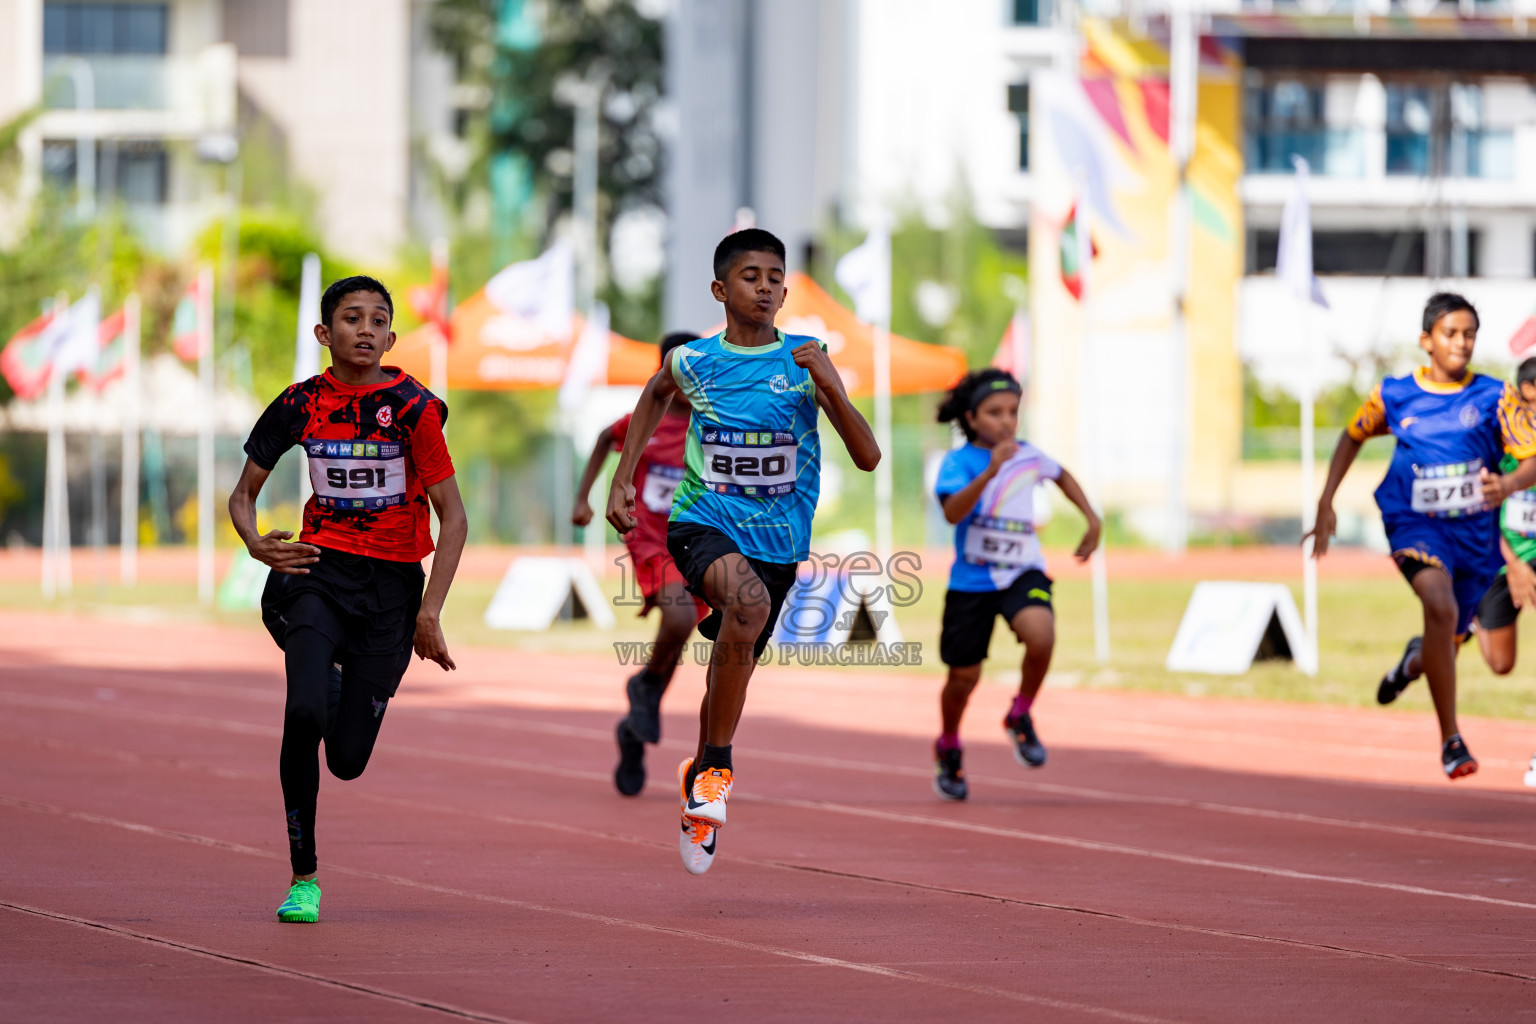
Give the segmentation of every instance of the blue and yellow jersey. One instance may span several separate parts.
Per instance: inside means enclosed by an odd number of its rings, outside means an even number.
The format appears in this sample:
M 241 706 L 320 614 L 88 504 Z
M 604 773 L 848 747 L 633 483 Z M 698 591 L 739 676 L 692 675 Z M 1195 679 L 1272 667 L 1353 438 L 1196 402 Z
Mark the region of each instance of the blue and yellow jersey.
M 685 455 L 685 476 L 676 491 L 669 521 L 699 523 L 730 535 L 744 555 L 766 562 L 793 563 L 809 558 L 809 539 L 819 491 L 820 455 L 815 387 L 808 371 L 793 361 L 792 349 L 813 338 L 779 333 L 777 343 L 747 348 L 726 342 L 723 334 L 682 345 L 672 353 L 671 374 L 692 408 Z
M 1441 384 L 1428 380 L 1427 368 L 1421 367 L 1409 375 L 1383 380 L 1357 411 L 1346 432 L 1356 441 L 1391 434 L 1398 441 L 1388 471 L 1374 495 L 1385 520 L 1414 515 L 1443 519 L 1489 514 L 1483 503 L 1479 474 L 1484 468 L 1495 472 L 1506 453 L 1518 460 L 1536 456 L 1536 426 L 1514 386 L 1482 374 L 1468 373 L 1459 383 Z

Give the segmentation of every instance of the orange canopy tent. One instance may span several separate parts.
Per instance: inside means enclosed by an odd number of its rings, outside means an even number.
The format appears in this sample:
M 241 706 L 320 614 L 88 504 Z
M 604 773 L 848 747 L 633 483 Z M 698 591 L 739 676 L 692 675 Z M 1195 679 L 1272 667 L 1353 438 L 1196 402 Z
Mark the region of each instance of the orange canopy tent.
M 530 320 L 499 312 L 481 290 L 459 305 L 451 316 L 452 343 L 447 352 L 449 390 L 517 390 L 557 388 L 563 379 L 580 322 L 574 326 L 571 338 L 550 339 Z M 798 272 L 788 277 L 788 294 L 776 324 L 787 333 L 821 337 L 851 396 L 868 398 L 873 392 L 874 329 L 838 303 L 808 275 Z M 920 342 L 893 334 L 890 338 L 892 394 L 910 394 L 949 389 L 967 370 L 964 353 L 952 348 Z M 607 372 L 603 384 L 642 386 L 658 368 L 658 347 L 610 333 Z M 430 378 L 430 347 L 437 329 L 429 323 L 401 337 L 385 361 L 397 365 L 424 382 Z
M 809 335 L 823 339 L 851 397 L 867 397 L 873 394 L 874 368 L 874 328 L 840 305 L 808 275 L 796 272 L 787 278 L 788 294 L 776 322 L 785 333 Z M 892 394 L 910 394 L 947 390 L 965 374 L 967 367 L 965 355 L 957 349 L 920 342 L 893 334 L 890 338 Z
M 542 334 L 535 321 L 499 312 L 481 289 L 457 307 L 449 320 L 453 339 L 447 350 L 448 389 L 455 390 L 499 391 L 558 388 L 564 378 L 572 349 L 582 326 L 578 317 L 568 338 L 552 339 Z M 594 383 L 643 386 L 659 366 L 659 347 L 610 333 L 606 377 Z M 438 330 L 433 324 L 427 324 L 399 338 L 384 362 L 399 366 L 424 383 L 430 376 L 430 348 Z

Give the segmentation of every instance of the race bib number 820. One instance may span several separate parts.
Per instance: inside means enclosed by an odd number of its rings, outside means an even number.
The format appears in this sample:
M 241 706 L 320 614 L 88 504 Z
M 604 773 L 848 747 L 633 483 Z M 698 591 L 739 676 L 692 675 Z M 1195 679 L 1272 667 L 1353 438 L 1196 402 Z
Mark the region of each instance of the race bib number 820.
M 798 445 L 793 434 L 786 431 L 734 431 L 707 429 L 702 432 L 700 448 L 704 457 L 703 482 L 710 489 L 719 493 L 765 498 L 791 493 L 795 490 Z

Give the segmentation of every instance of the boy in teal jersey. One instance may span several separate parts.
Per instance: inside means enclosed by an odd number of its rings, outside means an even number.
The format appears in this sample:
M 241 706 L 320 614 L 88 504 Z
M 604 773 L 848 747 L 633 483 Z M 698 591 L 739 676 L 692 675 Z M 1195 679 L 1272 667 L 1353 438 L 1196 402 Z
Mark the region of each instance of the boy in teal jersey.
M 824 411 L 859 469 L 871 471 L 882 457 L 869 426 L 849 400 L 839 375 L 817 338 L 784 335 L 773 324 L 785 297 L 785 247 L 775 236 L 758 228 L 729 234 L 715 250 L 712 293 L 725 307 L 726 328 L 718 335 L 673 349 L 642 393 L 632 417 L 610 491 L 606 517 L 621 534 L 636 527 L 633 474 L 642 451 L 675 395 L 683 395 L 692 407 L 683 480 L 675 492 L 667 537 L 668 549 L 692 592 L 714 609 L 698 629 L 715 643 L 700 718 L 700 741 L 695 755 L 679 764 L 679 794 L 682 807 L 680 850 L 686 870 L 700 875 L 711 866 L 733 779 L 731 745 L 755 662 L 765 648 L 800 561 L 809 557 L 809 536 L 821 478 L 817 409 Z
M 1500 551 L 1505 564 L 1478 606 L 1476 634 L 1484 660 L 1496 675 L 1506 675 L 1513 670 L 1517 659 L 1517 618 L 1522 609 L 1536 605 L 1536 490 L 1528 489 L 1511 495 L 1502 508 Z M 1523 361 L 1517 369 L 1516 386 L 1528 408 L 1536 404 L 1536 356 Z M 1527 786 L 1536 787 L 1536 755 L 1523 779 Z M 1512 472 L 1516 463 L 1507 455 L 1500 466 L 1501 472 Z
M 1469 370 L 1479 325 L 1476 309 L 1463 296 L 1441 292 L 1430 297 L 1423 312 L 1420 343 L 1430 365 L 1378 384 L 1337 442 L 1312 529 L 1315 558 L 1325 554 L 1337 522 L 1331 503 L 1340 483 L 1367 438 L 1391 434 L 1397 443 L 1384 479 L 1375 491 L 1392 556 L 1423 607 L 1424 633 L 1408 642 L 1402 658 L 1378 685 L 1377 702 L 1390 704 L 1414 678 L 1425 674 L 1440 728 L 1442 770 L 1452 780 L 1472 774 L 1479 767 L 1459 732 L 1456 711 L 1456 654 L 1470 627 L 1479 602 L 1497 575 L 1500 562 L 1497 507 L 1508 497 L 1536 483 L 1536 426 L 1514 386 Z M 1493 470 L 1507 453 L 1518 465 L 1508 476 Z

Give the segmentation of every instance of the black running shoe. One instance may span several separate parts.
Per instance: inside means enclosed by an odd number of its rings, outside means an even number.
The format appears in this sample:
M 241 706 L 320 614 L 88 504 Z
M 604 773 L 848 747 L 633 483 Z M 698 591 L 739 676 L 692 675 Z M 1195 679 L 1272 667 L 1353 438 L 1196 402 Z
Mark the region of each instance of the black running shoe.
M 1016 718 L 1011 714 L 1005 718 L 1004 727 L 1013 745 L 1015 758 L 1022 765 L 1030 767 L 1042 767 L 1047 761 L 1047 752 L 1036 733 L 1030 713 L 1026 712 Z
M 615 786 L 622 795 L 629 796 L 638 795 L 644 787 L 646 776 L 644 761 L 644 744 L 633 735 L 626 719 L 619 722 L 616 731 L 616 736 L 620 754 L 620 759 L 614 773 Z
M 626 683 L 626 692 L 629 703 L 629 713 L 627 719 L 631 732 L 643 742 L 654 744 L 659 743 L 660 733 L 659 707 L 667 682 L 651 682 L 647 680 L 645 673 L 641 672 L 630 677 Z
M 1411 675 L 1407 674 L 1405 666 L 1412 655 L 1421 651 L 1422 645 L 1422 637 L 1416 636 L 1409 640 L 1399 661 L 1382 679 L 1378 687 L 1377 700 L 1380 705 L 1387 705 L 1393 703 L 1412 681 L 1416 680 L 1422 672 Z
M 935 745 L 935 769 L 934 788 L 938 795 L 947 800 L 956 801 L 966 800 L 968 796 L 968 785 L 965 779 L 962 763 L 962 753 L 960 749 L 941 750 Z
M 1473 774 L 1478 770 L 1478 763 L 1458 733 L 1443 744 L 1441 757 L 1443 769 L 1449 779 L 1454 780 Z

